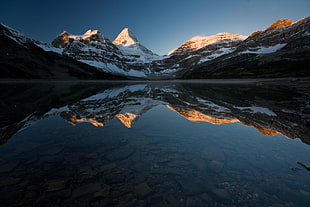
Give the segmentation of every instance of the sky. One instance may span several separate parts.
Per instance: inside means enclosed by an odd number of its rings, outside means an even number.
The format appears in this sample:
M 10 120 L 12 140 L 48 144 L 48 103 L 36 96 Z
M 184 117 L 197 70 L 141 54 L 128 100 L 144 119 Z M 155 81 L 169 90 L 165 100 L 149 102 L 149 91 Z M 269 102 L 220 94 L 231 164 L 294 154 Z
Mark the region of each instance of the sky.
M 223 32 L 227 32 L 235 34 L 250 35 L 252 32 L 265 29 L 277 20 L 283 18 L 287 18 L 296 21 L 304 17 L 310 16 L 310 0 L 304 0 L 203 0 L 93 0 L 89 1 L 69 0 L 11 0 L 1 2 L 0 7 L 0 22 L 21 32 L 34 39 L 49 43 L 59 34 L 65 30 L 72 34 L 82 34 L 89 29 L 96 29 L 100 31 L 108 38 L 113 41 L 123 28 L 128 27 L 135 35 L 138 38 L 139 42 L 154 52 L 161 55 L 165 54 L 194 36 L 201 35 L 208 36 Z

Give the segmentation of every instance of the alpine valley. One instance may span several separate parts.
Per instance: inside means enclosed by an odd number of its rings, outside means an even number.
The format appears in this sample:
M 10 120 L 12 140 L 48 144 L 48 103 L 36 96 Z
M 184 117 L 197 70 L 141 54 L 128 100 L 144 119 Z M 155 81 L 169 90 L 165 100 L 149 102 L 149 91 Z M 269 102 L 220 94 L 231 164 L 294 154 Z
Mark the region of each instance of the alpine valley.
M 294 22 L 288 19 L 280 19 L 264 30 L 254 32 L 249 36 L 244 36 L 239 34 L 221 33 L 211 36 L 195 36 L 164 56 L 157 55 L 140 43 L 135 35 L 127 28 L 123 29 L 114 41 L 109 40 L 104 34 L 97 30 L 89 30 L 81 35 L 73 35 L 66 31 L 60 34 L 49 44 L 34 40 L 17 31 L 2 24 L 0 26 L 0 79 L 152 79 L 156 80 L 163 79 L 240 78 L 266 78 L 289 77 L 310 77 L 309 67 L 310 61 L 310 16 Z

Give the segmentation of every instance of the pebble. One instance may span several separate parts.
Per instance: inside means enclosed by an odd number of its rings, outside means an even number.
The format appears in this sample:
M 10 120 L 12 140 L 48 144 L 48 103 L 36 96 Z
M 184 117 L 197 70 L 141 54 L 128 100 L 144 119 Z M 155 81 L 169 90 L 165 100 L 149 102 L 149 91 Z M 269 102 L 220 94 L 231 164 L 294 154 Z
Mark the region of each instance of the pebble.
M 47 187 L 47 192 L 59 191 L 60 190 L 64 189 L 66 186 L 66 181 L 64 180 L 51 180 L 46 183 Z
M 121 149 L 117 149 L 113 151 L 108 153 L 105 155 L 106 159 L 108 159 L 110 161 L 124 160 L 125 159 L 132 155 L 134 152 L 134 150 L 130 148 L 125 148 Z
M 63 147 L 61 146 L 51 145 L 48 145 L 41 147 L 38 149 L 39 153 L 39 154 L 44 155 L 53 155 L 57 154 L 63 150 Z
M 176 205 L 178 202 L 178 200 L 172 195 L 170 195 L 165 198 L 165 199 L 168 203 L 172 205 Z
M 181 185 L 182 189 L 183 192 L 187 195 L 195 195 L 203 193 L 205 193 L 209 190 L 210 186 L 209 187 L 205 180 L 203 180 L 194 176 L 188 175 L 189 176 L 185 176 L 176 178 L 177 182 Z
M 209 168 L 215 172 L 219 172 L 223 169 L 224 163 L 219 161 L 214 160 L 210 162 L 208 166 L 208 168 Z
M 207 168 L 207 166 L 205 160 L 201 159 L 194 159 L 192 162 L 195 167 L 199 170 L 201 171 L 205 171 Z
M 8 163 L 2 164 L 0 167 L 0 173 L 8 173 L 12 171 L 17 167 L 19 163 L 17 162 L 10 162 Z
M 0 181 L 0 187 L 12 185 L 14 185 L 20 182 L 21 180 L 21 178 L 8 177 L 6 178 L 1 178 Z
M 224 189 L 214 188 L 216 189 L 212 189 L 212 193 L 214 193 L 216 197 L 222 200 L 225 199 L 225 200 L 229 200 L 230 198 L 230 196 L 226 190 Z
M 152 193 L 152 189 L 149 187 L 147 183 L 142 183 L 134 187 L 134 192 L 135 196 L 139 199 L 143 199 L 144 198 Z
M 86 184 L 81 186 L 77 188 L 73 191 L 72 196 L 73 198 L 77 198 L 85 195 L 90 194 L 97 192 L 101 190 L 101 185 L 97 183 L 89 183 L 91 184 Z
M 93 197 L 96 198 L 102 197 L 105 198 L 109 197 L 110 193 L 111 187 L 107 185 L 107 186 L 103 188 L 99 191 L 95 193 L 94 193 Z

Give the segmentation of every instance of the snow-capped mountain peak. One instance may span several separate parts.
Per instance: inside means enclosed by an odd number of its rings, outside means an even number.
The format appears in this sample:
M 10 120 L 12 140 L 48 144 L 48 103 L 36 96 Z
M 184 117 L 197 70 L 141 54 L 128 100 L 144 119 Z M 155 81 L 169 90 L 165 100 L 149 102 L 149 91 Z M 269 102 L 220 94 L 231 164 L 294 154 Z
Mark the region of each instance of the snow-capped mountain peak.
M 66 31 L 64 31 L 55 38 L 52 43 L 53 46 L 59 48 L 63 48 L 67 42 L 79 41 L 83 41 L 87 43 L 95 41 L 96 42 L 102 42 L 106 39 L 102 33 L 98 30 L 88 30 L 82 35 L 74 35 L 70 34 Z
M 247 38 L 247 36 L 245 36 L 238 34 L 222 33 L 218 33 L 218 34 L 210 36 L 196 36 L 190 39 L 184 43 L 179 47 L 169 52 L 168 55 L 170 55 L 174 53 L 177 53 L 181 51 L 193 50 L 197 50 L 205 46 L 215 43 L 224 41 L 228 41 L 243 40 Z
M 89 35 L 101 33 L 97 30 L 88 30 L 83 34 L 85 35 Z
M 151 62 L 151 61 L 159 59 L 159 56 L 155 54 L 150 50 L 145 47 L 144 45 L 140 44 L 137 38 L 128 28 L 124 28 L 112 43 L 118 47 L 120 49 L 123 54 L 128 56 L 128 58 L 133 59 L 132 61 L 141 63 L 142 62 Z
M 69 39 L 72 38 L 70 39 L 77 40 L 86 40 L 88 42 L 92 41 L 96 41 L 100 42 L 104 40 L 105 38 L 104 36 L 100 31 L 96 30 L 88 30 L 82 35 L 69 35 Z
M 137 44 L 139 43 L 137 38 L 135 36 L 128 28 L 124 28 L 112 43 L 116 45 L 131 46 L 129 45 Z

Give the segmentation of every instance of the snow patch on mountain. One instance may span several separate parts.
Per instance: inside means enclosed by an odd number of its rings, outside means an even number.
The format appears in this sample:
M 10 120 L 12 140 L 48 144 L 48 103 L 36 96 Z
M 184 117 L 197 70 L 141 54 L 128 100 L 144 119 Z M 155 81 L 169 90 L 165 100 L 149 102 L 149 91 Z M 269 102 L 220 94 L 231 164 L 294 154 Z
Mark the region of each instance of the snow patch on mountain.
M 243 111 L 249 111 L 251 113 L 260 113 L 265 114 L 269 116 L 277 116 L 274 112 L 267 108 L 254 106 L 250 106 L 252 107 L 233 107 Z
M 35 43 L 36 45 L 45 51 L 50 52 L 54 52 L 62 55 L 63 54 L 63 50 L 62 48 L 58 48 L 54 47 L 51 45 L 46 43 L 36 42 Z
M 236 49 L 234 48 L 220 48 L 220 49 L 213 51 L 211 55 L 205 56 L 204 56 L 199 60 L 198 64 L 199 64 L 212 60 L 225 54 L 227 54 L 232 52 Z
M 134 84 L 136 85 L 131 85 L 123 87 L 110 89 L 107 89 L 102 92 L 84 99 L 81 101 L 87 101 L 102 100 L 108 98 L 112 98 L 116 97 L 122 93 L 126 92 L 127 91 L 134 92 L 139 91 L 143 91 L 146 87 L 148 85 L 144 84 Z
M 180 47 L 173 50 L 168 53 L 167 55 L 171 55 L 175 53 L 177 53 L 181 51 L 193 50 L 197 50 L 205 46 L 219 42 L 226 41 L 237 41 L 244 40 L 248 37 L 238 34 L 222 33 L 218 33 L 218 34 L 210 36 L 196 36 L 187 41 L 180 46 Z
M 104 40 L 104 35 L 100 32 L 98 31 L 100 30 L 88 30 L 82 35 L 69 35 L 69 38 L 71 38 L 75 40 L 79 40 L 83 39 L 84 40 L 89 40 L 93 35 L 94 37 L 94 35 L 98 37 L 97 41 L 101 41 Z
M 243 51 L 238 54 L 241 54 L 251 53 L 254 54 L 266 54 L 273 53 L 281 49 L 288 44 L 285 43 L 283 44 L 279 44 L 269 47 L 261 47 L 253 48 L 249 48 L 249 50 Z
M 136 45 L 132 45 L 129 47 L 121 45 L 117 45 L 123 55 L 126 55 L 126 58 L 128 58 L 137 63 L 147 63 L 151 62 L 155 60 L 160 60 L 164 58 L 163 56 L 159 56 L 154 54 L 146 53 L 141 49 L 141 45 L 137 44 Z
M 8 32 L 4 31 L 6 34 L 6 36 L 10 38 L 14 41 L 23 46 L 24 46 L 25 43 L 33 41 L 33 40 L 27 37 L 26 36 L 26 35 L 10 27 L 3 24 L 0 24 L 8 30 Z
M 144 72 L 131 69 L 128 71 L 123 70 L 118 67 L 118 66 L 111 63 L 106 63 L 93 60 L 79 60 L 79 61 L 87 64 L 97 68 L 98 69 L 103 71 L 106 72 L 118 75 L 122 75 L 126 76 L 137 77 L 145 78 L 146 76 L 146 74 Z

